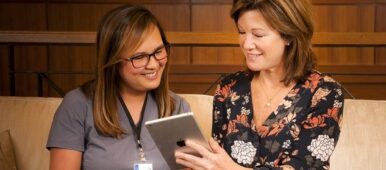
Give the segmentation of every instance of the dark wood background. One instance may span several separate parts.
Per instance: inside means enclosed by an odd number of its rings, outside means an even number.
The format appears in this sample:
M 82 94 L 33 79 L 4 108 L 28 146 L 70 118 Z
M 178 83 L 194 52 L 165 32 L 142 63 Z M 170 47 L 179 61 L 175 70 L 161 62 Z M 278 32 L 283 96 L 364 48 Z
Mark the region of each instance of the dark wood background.
M 0 0 L 0 30 L 58 31 L 95 31 L 101 17 L 107 11 L 121 4 L 130 3 L 141 4 L 150 9 L 159 19 L 166 31 L 181 32 L 219 32 L 232 33 L 236 32 L 235 26 L 229 16 L 232 0 Z M 14 45 L 15 65 L 15 70 L 19 72 L 15 75 L 16 85 L 16 96 L 37 96 L 38 80 L 36 74 L 26 73 L 27 72 L 48 72 L 48 77 L 64 91 L 72 89 L 92 78 L 95 67 L 95 50 L 93 45 L 73 45 Z M 373 46 L 359 47 L 330 46 L 328 47 L 315 47 L 320 67 L 323 72 L 339 73 L 332 76 L 341 82 L 356 98 L 365 99 L 386 99 L 386 47 Z M 173 47 L 171 63 L 172 74 L 170 80 L 172 90 L 178 93 L 202 93 L 213 94 L 214 87 L 210 87 L 223 72 L 231 72 L 241 69 L 244 62 L 244 57 L 238 47 L 201 47 L 179 46 Z M 386 0 L 312 0 L 316 32 L 386 32 Z M 0 43 L 0 95 L 10 95 L 9 88 L 9 45 Z M 43 84 L 43 96 L 60 96 L 45 80 Z M 72 72 L 77 72 L 77 74 L 66 74 Z

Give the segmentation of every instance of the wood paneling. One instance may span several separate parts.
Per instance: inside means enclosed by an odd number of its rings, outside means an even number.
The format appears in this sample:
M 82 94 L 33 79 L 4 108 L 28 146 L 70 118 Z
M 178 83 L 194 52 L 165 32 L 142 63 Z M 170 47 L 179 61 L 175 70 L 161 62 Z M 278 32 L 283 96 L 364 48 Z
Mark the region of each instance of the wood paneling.
M 6 45 L 0 45 L 0 83 L 0 95 L 9 95 L 9 83 L 8 78 L 9 80 L 8 63 L 8 46 Z
M 15 53 L 14 51 L 15 57 L 15 69 L 18 71 L 38 71 L 43 72 L 47 71 L 47 62 L 46 64 L 47 58 L 47 51 L 45 46 L 40 46 L 36 45 L 38 46 L 15 46 Z
M 161 24 L 164 29 L 164 31 L 190 31 L 190 10 L 189 5 L 145 5 L 157 18 Z M 189 64 L 191 60 L 191 48 L 189 47 L 173 47 L 171 53 L 172 51 L 172 59 L 170 62 L 174 64 Z
M 42 3 L 46 2 L 46 0 L 0 0 L 0 3 L 40 3 L 38 2 Z
M 49 78 L 61 89 L 66 92 L 79 86 L 86 81 L 91 79 L 91 77 L 94 77 L 93 73 L 95 73 L 96 65 L 96 51 L 94 46 L 87 45 L 81 46 L 71 46 L 51 45 L 49 48 L 49 66 L 48 70 L 53 73 L 69 73 L 67 74 L 49 74 Z M 60 96 L 51 85 L 50 87 L 49 85 L 47 95 L 50 96 Z
M 370 32 L 374 31 L 375 7 L 372 5 L 314 5 L 313 10 L 315 22 L 315 31 L 322 32 Z M 318 57 L 319 64 L 324 65 L 361 65 L 363 64 L 368 65 L 374 63 L 374 48 L 353 48 L 335 47 L 330 48 L 315 48 L 315 52 Z
M 120 5 L 121 4 L 50 4 L 48 7 L 48 16 L 49 30 L 70 31 L 95 31 L 103 15 L 108 11 Z M 190 27 L 189 16 L 189 5 L 145 5 L 160 21 L 160 22 L 167 31 L 188 31 Z
M 214 5 L 223 4 L 232 4 L 233 0 L 192 0 L 190 1 L 194 4 L 216 4 Z
M 386 4 L 382 5 L 377 5 L 376 12 L 376 26 L 375 31 L 380 32 L 386 32 L 386 24 L 385 20 L 386 16 Z M 375 64 L 380 65 L 386 65 L 386 47 L 377 47 L 375 53 Z M 384 1 L 385 3 L 386 1 L 386 0 Z
M 363 99 L 382 100 L 386 100 L 386 89 L 385 84 L 361 84 L 351 83 L 343 84 L 343 86 L 357 99 Z M 350 98 L 346 95 L 345 97 L 348 98 Z
M 332 77 L 342 84 L 354 97 L 361 99 L 386 99 L 386 66 L 321 66 L 317 69 L 323 72 L 332 75 Z M 208 94 L 212 95 L 216 87 L 216 82 L 220 77 L 222 75 L 235 72 L 235 71 L 242 70 L 246 67 L 239 65 L 226 66 L 222 65 L 217 66 L 205 65 L 189 65 L 185 66 L 172 66 L 170 74 L 171 74 L 170 79 L 171 88 L 179 93 L 203 93 L 209 89 Z M 348 94 L 346 98 L 350 98 Z
M 172 64 L 189 64 L 191 60 L 191 48 L 189 47 L 176 47 L 172 46 L 171 50 L 171 54 L 168 61 L 169 62 Z
M 0 3 L 0 30 L 45 30 L 46 28 L 45 4 L 26 3 L 22 4 L 12 3 Z M 15 55 L 20 56 L 15 59 L 18 63 L 14 67 L 19 68 L 33 67 L 34 63 L 38 63 L 40 58 L 34 50 L 29 49 L 25 49 L 15 48 Z M 7 46 L 2 46 L 1 51 L 1 89 L 1 95 L 10 95 L 9 83 L 8 78 L 9 78 L 8 65 L 8 51 Z M 31 94 L 29 90 L 28 90 L 30 86 L 36 86 L 36 78 L 34 82 L 30 76 L 23 75 L 24 77 L 17 76 L 16 78 L 17 86 L 18 86 L 16 95 L 34 95 L 35 93 Z M 38 61 L 33 63 L 33 60 Z M 40 64 L 38 67 L 42 68 Z M 25 58 L 21 57 L 22 54 Z M 38 51 L 42 52 L 40 49 Z M 28 66 L 30 64 L 33 66 Z
M 315 22 L 315 32 L 355 32 L 357 31 L 362 32 L 369 32 L 374 31 L 375 8 L 374 5 L 314 5 L 312 11 L 313 9 L 313 13 Z
M 95 31 L 102 16 L 109 10 L 119 5 L 116 4 L 112 5 L 110 4 L 48 4 L 48 30 L 59 31 Z
M 160 22 L 163 27 L 164 27 L 165 31 L 176 31 L 181 32 L 186 31 L 190 31 L 190 18 L 189 5 L 143 5 L 147 8 L 155 15 Z
M 95 31 L 101 17 L 109 10 L 121 4 L 127 3 L 142 4 L 153 12 L 167 31 L 182 32 L 215 32 L 236 33 L 236 28 L 229 15 L 232 0 L 12 0 L 0 0 L 0 30 L 39 30 L 62 31 Z M 362 47 L 352 46 L 348 47 L 342 46 L 315 47 L 316 52 L 319 57 L 319 64 L 324 68 L 329 67 L 327 71 L 332 71 L 337 74 L 333 76 L 339 81 L 352 93 L 358 98 L 373 99 L 385 99 L 386 79 L 385 73 L 377 69 L 384 67 L 380 65 L 386 65 L 386 47 Z M 218 47 L 193 47 L 179 45 L 172 48 L 171 60 L 172 68 L 170 80 L 172 90 L 181 93 L 203 93 L 209 89 L 208 94 L 213 94 L 215 86 L 210 86 L 225 72 L 234 72 L 238 65 L 244 64 L 244 58 L 239 48 L 234 46 Z M 18 45 L 15 49 L 17 71 L 49 71 L 49 76 L 57 84 L 66 91 L 77 87 L 84 82 L 91 79 L 94 75 L 84 74 L 57 74 L 53 72 L 92 72 L 95 68 L 95 51 L 93 45 L 75 45 L 71 46 L 63 44 L 59 45 L 50 45 L 48 49 L 44 45 L 34 46 Z M 386 16 L 386 0 L 312 0 L 315 17 L 315 31 L 320 32 L 368 32 L 379 31 L 386 32 L 386 25 L 383 20 Z M 37 76 L 33 74 L 27 74 L 17 73 L 16 78 L 17 88 L 16 95 L 37 95 Z M 8 93 L 7 72 L 3 69 L 8 65 L 7 46 L 3 44 L 0 48 L 1 85 L 0 90 L 2 96 Z M 43 92 L 45 96 L 59 96 L 47 83 L 43 83 Z M 364 71 L 355 70 L 361 67 L 372 68 L 377 68 Z M 202 68 L 199 64 L 205 64 L 210 66 Z M 353 70 L 349 69 L 350 65 L 356 65 Z M 181 70 L 181 66 L 186 70 Z
M 73 75 L 65 74 L 52 74 L 48 76 L 50 77 L 50 78 L 57 86 L 58 84 L 59 88 L 66 92 L 67 92 L 80 86 L 84 83 L 94 78 L 96 76 L 92 75 L 88 75 L 82 74 L 84 75 L 77 74 Z M 49 87 L 48 90 L 48 96 L 59 96 L 59 95 L 54 89 Z
M 312 0 L 310 1 L 314 4 L 369 4 L 374 3 L 375 0 Z
M 0 30 L 46 30 L 46 21 L 45 4 L 35 3 L 25 3 L 21 4 L 15 3 L 0 3 Z
M 15 75 L 15 80 L 16 86 L 15 90 L 16 96 L 38 96 L 38 79 L 37 74 L 24 74 L 26 73 L 20 74 L 20 73 Z
M 96 66 L 96 51 L 94 46 L 55 46 L 53 45 L 49 47 L 49 70 L 55 72 L 89 72 L 94 73 Z
M 232 19 L 230 18 L 229 13 L 231 5 L 192 5 L 192 32 L 229 32 L 233 33 L 237 32 L 235 25 Z M 238 47 L 193 47 L 192 58 L 193 56 L 192 64 L 240 64 L 244 62 L 242 53 Z
M 101 4 L 110 3 L 122 3 L 139 4 L 180 4 L 185 3 L 183 4 L 189 3 L 189 0 L 48 0 L 52 2 L 69 3 L 103 3 Z
M 15 72 L 16 70 L 15 79 L 16 86 L 15 91 L 16 95 L 25 96 L 38 96 L 38 72 L 47 72 L 47 46 L 14 46 L 14 50 Z M 21 71 L 23 73 L 17 73 Z
M 374 64 L 374 49 L 372 48 L 363 48 L 355 47 L 351 48 L 339 47 L 316 47 L 315 46 L 314 51 L 316 54 L 318 60 L 318 64 L 321 65 L 370 65 Z

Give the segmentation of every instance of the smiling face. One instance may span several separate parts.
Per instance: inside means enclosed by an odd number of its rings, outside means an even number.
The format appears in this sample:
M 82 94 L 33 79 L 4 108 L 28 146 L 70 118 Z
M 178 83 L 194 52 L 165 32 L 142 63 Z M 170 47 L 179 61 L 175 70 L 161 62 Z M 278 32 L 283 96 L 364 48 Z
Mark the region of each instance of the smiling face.
M 283 59 L 285 50 L 285 46 L 287 42 L 280 36 L 279 32 L 270 27 L 270 26 L 260 12 L 255 10 L 251 10 L 245 12 L 240 15 L 237 25 L 239 32 L 239 40 L 240 46 L 246 58 L 246 62 L 248 67 L 251 71 L 261 71 L 270 70 L 283 69 Z
M 155 89 L 160 85 L 162 74 L 166 66 L 167 61 L 167 57 L 160 60 L 157 60 L 154 55 L 149 58 L 150 59 L 145 66 L 137 68 L 133 66 L 132 62 L 129 60 L 122 60 L 119 64 L 119 72 L 121 79 L 121 90 L 129 91 L 136 93 L 140 93 Z M 129 54 L 123 54 L 122 58 L 128 59 L 133 57 L 138 59 L 138 56 L 145 54 L 153 54 L 157 55 L 161 54 L 165 48 L 162 48 L 164 45 L 158 28 L 154 26 L 149 29 L 148 33 L 144 35 L 142 42 L 139 46 L 133 53 Z

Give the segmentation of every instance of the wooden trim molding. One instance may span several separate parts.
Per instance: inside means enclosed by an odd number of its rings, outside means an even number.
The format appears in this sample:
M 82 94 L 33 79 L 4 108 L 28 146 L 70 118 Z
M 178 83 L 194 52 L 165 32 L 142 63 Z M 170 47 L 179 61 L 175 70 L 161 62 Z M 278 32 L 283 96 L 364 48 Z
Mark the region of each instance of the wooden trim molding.
M 95 32 L 62 32 L 40 31 L 0 31 L 0 43 L 13 44 L 95 44 Z M 312 41 L 315 46 L 386 46 L 386 32 L 316 32 Z M 167 32 L 167 36 L 169 40 L 173 45 L 182 46 L 238 46 L 238 35 L 235 33 L 211 33 L 189 32 Z

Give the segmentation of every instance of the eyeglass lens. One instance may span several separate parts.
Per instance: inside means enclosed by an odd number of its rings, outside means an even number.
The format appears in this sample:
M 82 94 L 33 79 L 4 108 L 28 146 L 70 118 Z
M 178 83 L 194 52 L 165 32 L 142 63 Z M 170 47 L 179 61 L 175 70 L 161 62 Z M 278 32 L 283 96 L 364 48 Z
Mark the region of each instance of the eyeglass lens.
M 130 58 L 130 60 L 135 68 L 138 68 L 143 67 L 147 65 L 149 61 L 151 56 L 152 56 L 158 61 L 162 60 L 166 58 L 167 58 L 168 54 L 168 46 L 164 46 L 154 51 L 153 53 L 149 54 L 143 54 L 133 57 Z

